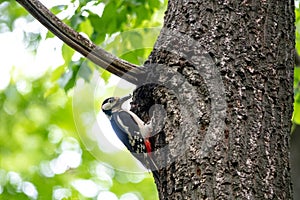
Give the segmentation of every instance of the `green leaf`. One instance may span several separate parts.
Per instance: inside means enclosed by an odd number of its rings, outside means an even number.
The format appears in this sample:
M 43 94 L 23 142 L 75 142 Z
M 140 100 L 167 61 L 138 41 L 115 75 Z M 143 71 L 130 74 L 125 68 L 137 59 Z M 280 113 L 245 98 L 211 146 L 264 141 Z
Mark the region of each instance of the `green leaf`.
M 94 30 L 93 35 L 92 33 L 91 40 L 93 41 L 97 44 L 99 44 L 103 42 L 105 38 L 106 34 L 106 25 L 102 23 L 102 19 L 97 15 L 93 14 L 90 14 L 89 17 L 90 22 Z
M 48 31 L 46 35 L 46 38 L 54 38 L 55 36 L 52 32 Z
M 74 55 L 75 51 L 71 48 L 65 44 L 63 44 L 62 49 L 62 55 L 64 59 L 66 64 L 70 63 L 73 55 Z
M 78 27 L 82 22 L 83 24 L 84 19 L 85 18 L 81 16 L 81 13 L 76 13 L 71 19 L 71 27 L 75 28 L 73 29 L 78 29 Z
M 294 87 L 295 87 L 299 84 L 300 78 L 300 67 L 295 67 L 294 70 Z
M 79 26 L 79 31 L 83 32 L 89 36 L 89 37 L 93 34 L 94 30 L 89 19 L 86 19 L 86 20 L 82 22 Z
M 101 77 L 107 84 L 110 77 L 111 77 L 111 73 L 105 70 L 103 70 L 101 74 Z
M 61 11 L 66 10 L 67 6 L 68 5 L 57 5 L 59 6 L 55 6 L 50 9 L 52 13 L 56 15 L 60 13 Z
M 44 98 L 46 98 L 51 95 L 57 92 L 59 88 L 58 84 L 56 84 L 54 85 L 48 89 L 46 91 L 44 94 Z
M 133 48 L 133 50 L 139 49 L 142 46 L 143 42 L 143 38 L 140 33 L 136 32 L 134 32 L 130 34 L 129 33 L 128 38 Z
M 66 91 L 74 87 L 76 80 L 79 69 L 79 64 L 73 63 L 71 63 L 69 68 L 61 77 L 58 81 L 58 83 L 62 89 L 63 88 Z
M 295 102 L 294 105 L 294 110 L 293 114 L 292 121 L 297 124 L 300 125 L 300 104 L 299 102 Z M 299 98 L 299 94 L 298 97 L 296 98 Z
M 105 31 L 107 34 L 111 34 L 116 32 L 118 31 L 117 27 L 116 14 L 118 13 L 117 8 L 115 4 L 115 2 L 110 2 L 105 6 L 101 19 L 102 19 L 101 23 L 103 24 L 101 25 L 105 25 Z
M 69 71 L 65 72 L 59 80 L 58 82 L 61 88 L 67 89 L 65 88 L 70 88 L 71 80 L 73 78 L 73 74 L 74 74 L 72 70 L 67 70 Z
M 80 66 L 80 68 L 78 74 L 81 77 L 87 82 L 89 82 L 91 78 L 92 74 L 92 71 L 88 65 L 87 62 L 83 62 Z
M 91 13 L 89 13 L 89 17 L 88 18 L 90 22 L 93 27 L 93 29 L 100 33 L 103 32 L 104 32 L 103 27 L 101 25 L 102 21 L 100 17 L 98 15 Z
M 140 26 L 138 25 L 142 24 L 143 21 L 147 19 L 150 19 L 151 15 L 152 14 L 150 10 L 145 8 L 146 7 L 140 6 L 136 9 L 136 13 L 138 17 L 137 18 L 135 26 Z
M 160 1 L 158 0 L 152 0 L 148 1 L 148 3 L 151 9 L 152 8 L 153 9 L 161 7 L 160 6 Z
M 63 65 L 59 67 L 54 70 L 51 75 L 51 81 L 57 81 L 65 71 L 66 67 Z

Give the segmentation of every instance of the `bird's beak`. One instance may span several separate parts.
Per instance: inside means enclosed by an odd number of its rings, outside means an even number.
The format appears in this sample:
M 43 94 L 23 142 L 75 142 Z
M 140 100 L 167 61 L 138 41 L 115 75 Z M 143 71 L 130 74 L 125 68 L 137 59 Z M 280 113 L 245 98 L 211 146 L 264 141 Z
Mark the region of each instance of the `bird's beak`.
M 127 96 L 123 97 L 119 99 L 119 102 L 122 104 L 123 103 L 132 97 L 132 95 L 130 94 Z

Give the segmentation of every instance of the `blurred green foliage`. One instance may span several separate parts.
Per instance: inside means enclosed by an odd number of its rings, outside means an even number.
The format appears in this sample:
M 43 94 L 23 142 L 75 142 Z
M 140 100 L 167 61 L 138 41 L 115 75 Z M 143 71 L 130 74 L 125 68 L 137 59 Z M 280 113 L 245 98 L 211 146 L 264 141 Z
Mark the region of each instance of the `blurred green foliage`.
M 294 104 L 293 123 L 296 125 L 300 125 L 300 66 L 295 66 L 294 71 Z M 296 30 L 295 35 L 296 51 L 300 56 L 300 15 L 299 2 L 297 1 L 294 2 L 299 5 L 296 5 L 295 14 L 295 22 Z
M 76 52 L 63 44 L 62 49 L 62 56 L 66 62 L 60 66 L 56 66 L 41 77 L 31 78 L 13 75 L 16 71 L 12 71 L 9 85 L 0 94 L 0 104 L 1 108 L 0 119 L 0 199 L 55 199 L 141 199 L 150 200 L 157 199 L 157 191 L 150 173 L 134 174 L 120 171 L 120 165 L 126 165 L 130 168 L 135 168 L 137 164 L 128 152 L 122 151 L 111 153 L 103 152 L 98 147 L 92 150 L 87 148 L 88 141 L 83 134 L 78 134 L 79 129 L 83 131 L 88 130 L 93 122 L 74 114 L 74 85 L 80 80 L 84 80 L 87 86 L 94 75 L 98 74 L 107 85 L 111 75 L 93 64 L 80 57 L 75 60 Z M 151 27 L 161 27 L 163 13 L 166 6 L 166 1 L 154 0 L 149 1 L 141 0 L 106 0 L 100 1 L 74 0 L 67 4 L 57 5 L 50 9 L 58 16 L 64 16 L 63 21 L 78 31 L 83 33 L 98 45 L 130 62 L 141 65 L 149 54 L 159 33 L 159 29 Z M 21 18 L 29 22 L 34 20 L 25 10 L 14 1 L 8 1 L 0 0 L 0 33 L 8 32 L 13 30 L 17 20 Z M 41 40 L 54 37 L 52 33 L 47 33 L 45 38 L 36 33 L 24 32 L 24 43 L 30 51 L 34 53 Z M 95 106 L 91 113 L 99 113 L 99 106 L 104 97 L 114 92 L 108 87 L 107 91 L 102 91 L 98 99 L 84 99 L 80 105 L 84 111 L 88 101 Z M 86 88 L 77 92 L 79 96 L 85 97 Z M 74 10 L 70 13 L 65 14 L 66 10 Z

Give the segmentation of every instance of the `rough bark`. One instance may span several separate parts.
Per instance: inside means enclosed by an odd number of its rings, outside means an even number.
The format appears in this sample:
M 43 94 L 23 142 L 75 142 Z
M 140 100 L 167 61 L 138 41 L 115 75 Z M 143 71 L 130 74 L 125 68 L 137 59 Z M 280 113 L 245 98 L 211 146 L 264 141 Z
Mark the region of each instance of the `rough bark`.
M 289 161 L 289 136 L 290 132 L 293 100 L 294 22 L 294 8 L 293 1 L 277 1 L 273 0 L 257 1 L 242 1 L 226 0 L 218 1 L 170 0 L 165 17 L 165 23 L 155 47 L 146 64 L 150 72 L 146 80 L 135 92 L 132 110 L 140 115 L 146 121 L 154 112 L 148 113 L 151 105 L 160 104 L 164 109 L 155 109 L 155 123 L 164 123 L 163 129 L 155 138 L 155 149 L 154 156 L 161 168 L 160 173 L 161 181 L 158 185 L 160 199 L 291 199 L 291 191 Z

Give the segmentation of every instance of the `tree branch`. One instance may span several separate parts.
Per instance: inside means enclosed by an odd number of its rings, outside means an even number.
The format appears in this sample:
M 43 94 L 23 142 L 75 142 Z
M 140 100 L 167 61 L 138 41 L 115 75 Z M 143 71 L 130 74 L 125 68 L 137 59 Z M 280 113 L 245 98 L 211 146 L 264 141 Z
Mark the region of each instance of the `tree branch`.
M 35 18 L 49 30 L 58 37 L 69 46 L 93 62 L 97 65 L 118 76 L 134 84 L 138 84 L 138 74 L 141 74 L 143 72 L 143 68 L 130 63 L 115 56 L 107 52 L 103 49 L 97 46 L 88 39 L 84 37 L 79 33 L 74 30 L 63 22 L 58 18 L 40 2 L 37 0 L 15 0 L 20 4 Z

